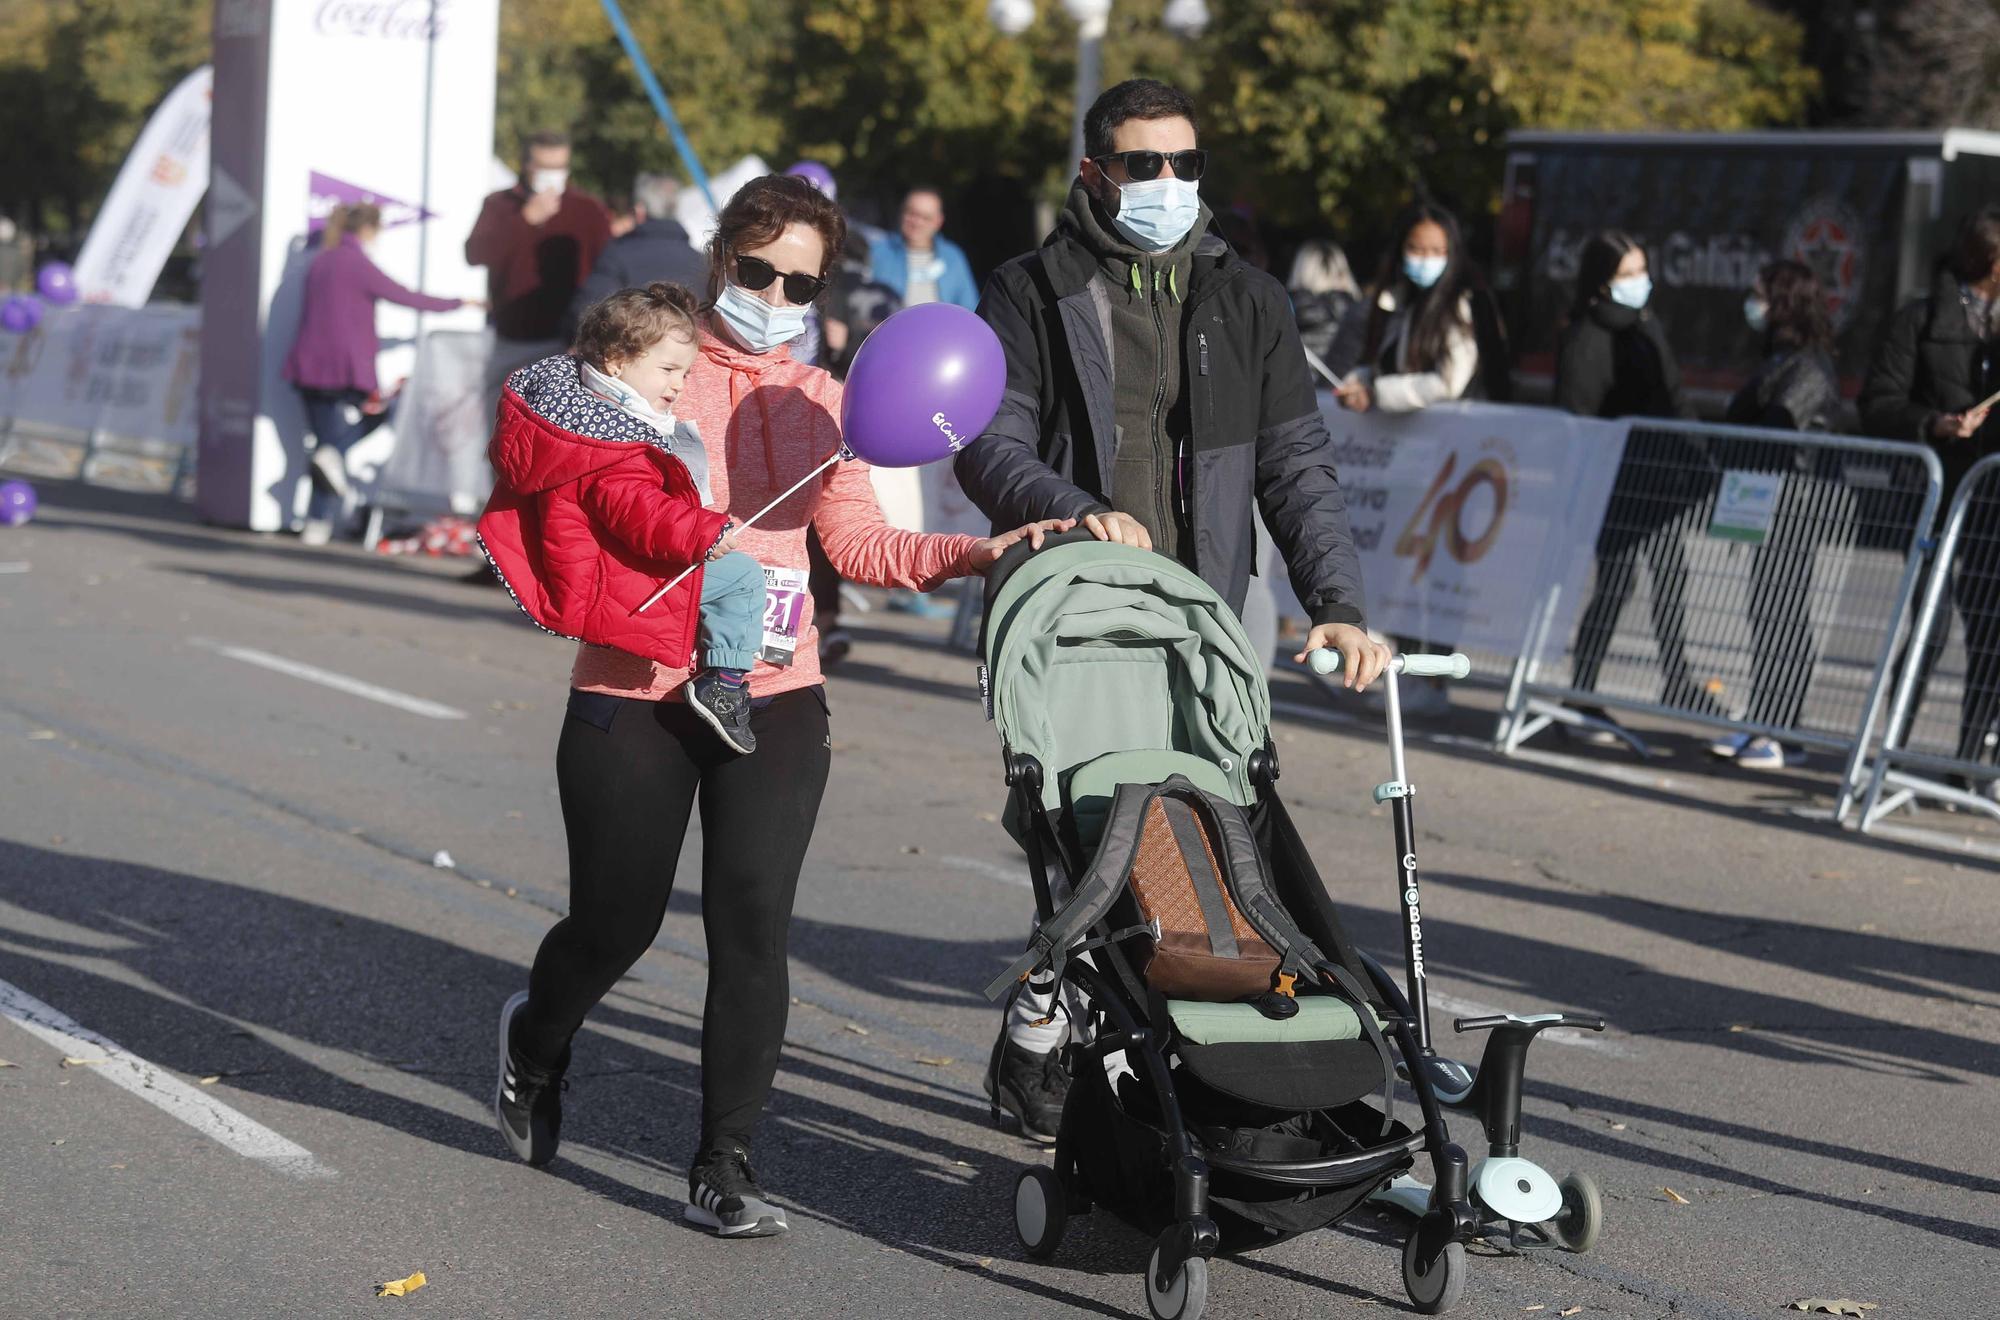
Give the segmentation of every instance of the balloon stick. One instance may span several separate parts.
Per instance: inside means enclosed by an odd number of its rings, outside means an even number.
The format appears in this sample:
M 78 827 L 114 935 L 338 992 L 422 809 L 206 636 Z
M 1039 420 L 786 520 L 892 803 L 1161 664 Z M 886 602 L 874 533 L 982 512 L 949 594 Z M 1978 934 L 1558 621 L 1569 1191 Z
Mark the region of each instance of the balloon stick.
M 819 475 L 848 455 L 844 447 L 803 477 L 786 491 L 744 521 L 738 528 L 747 527 L 755 523 Z M 685 569 L 665 584 L 635 610 L 635 614 L 643 612 L 657 602 L 700 566 L 699 560 Z

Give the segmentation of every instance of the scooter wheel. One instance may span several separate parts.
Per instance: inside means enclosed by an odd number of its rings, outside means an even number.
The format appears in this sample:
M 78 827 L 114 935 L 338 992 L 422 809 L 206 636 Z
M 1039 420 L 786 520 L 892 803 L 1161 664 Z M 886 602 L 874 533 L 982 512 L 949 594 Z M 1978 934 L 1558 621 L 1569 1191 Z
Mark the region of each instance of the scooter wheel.
M 1198 1320 L 1205 1310 L 1208 1287 L 1208 1261 L 1200 1257 L 1189 1257 L 1164 1291 L 1157 1286 L 1157 1273 L 1162 1246 L 1156 1245 L 1148 1260 L 1145 1278 L 1146 1297 L 1150 1313 L 1156 1320 Z
M 1055 1253 L 1065 1229 L 1067 1217 L 1066 1200 L 1058 1179 L 1050 1169 L 1037 1166 L 1025 1170 L 1017 1181 L 1014 1194 L 1014 1219 L 1018 1239 L 1026 1253 L 1033 1259 L 1047 1259 Z
M 1569 1172 L 1560 1182 L 1563 1201 L 1562 1211 L 1549 1225 L 1563 1247 L 1573 1252 L 1584 1253 L 1590 1251 L 1600 1236 L 1603 1219 L 1602 1197 L 1597 1184 L 1587 1173 Z
M 1419 1232 L 1414 1227 L 1405 1241 L 1402 1260 L 1404 1286 L 1415 1310 L 1420 1314 L 1438 1315 L 1454 1307 L 1463 1296 L 1466 1283 L 1467 1265 L 1464 1246 L 1457 1242 L 1450 1242 L 1425 1271 L 1418 1257 Z

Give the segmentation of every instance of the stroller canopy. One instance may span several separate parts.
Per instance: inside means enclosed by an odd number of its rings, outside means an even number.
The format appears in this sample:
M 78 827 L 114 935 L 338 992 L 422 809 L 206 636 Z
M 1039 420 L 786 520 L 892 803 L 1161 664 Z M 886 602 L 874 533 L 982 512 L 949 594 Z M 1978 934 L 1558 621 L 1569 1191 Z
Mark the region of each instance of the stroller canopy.
M 1043 802 L 1052 812 L 1083 796 L 1075 779 L 1151 783 L 1177 772 L 1241 806 L 1256 801 L 1245 762 L 1266 740 L 1271 705 L 1264 675 L 1268 657 L 1259 656 L 1228 606 L 1195 574 L 1161 554 L 1103 542 L 1064 539 L 1018 561 L 989 587 L 985 656 L 996 724 L 1008 749 L 1033 756 L 1044 766 Z

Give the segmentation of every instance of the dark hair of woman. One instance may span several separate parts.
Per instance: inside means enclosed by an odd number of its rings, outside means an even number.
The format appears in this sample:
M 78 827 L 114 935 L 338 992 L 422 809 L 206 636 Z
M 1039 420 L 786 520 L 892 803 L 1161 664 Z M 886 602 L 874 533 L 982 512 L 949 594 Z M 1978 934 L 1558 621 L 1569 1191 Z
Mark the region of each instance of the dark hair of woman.
M 1760 275 L 1766 302 L 1766 331 L 1769 347 L 1775 350 L 1813 349 L 1824 350 L 1831 346 L 1833 333 L 1824 287 L 1812 268 L 1794 260 L 1780 259 L 1766 265 Z
M 1414 320 L 1407 337 L 1406 369 L 1420 372 L 1436 370 L 1444 361 L 1451 332 L 1469 328 L 1460 307 L 1463 297 L 1478 283 L 1471 264 L 1465 255 L 1460 226 L 1451 211 L 1428 201 L 1413 204 L 1400 212 L 1393 227 L 1393 240 L 1385 251 L 1374 280 L 1364 294 L 1369 316 L 1362 360 L 1372 364 L 1382 350 L 1390 313 L 1380 306 L 1382 294 L 1390 291 L 1399 305 L 1410 307 Z M 1445 269 L 1429 288 L 1418 287 L 1403 271 L 1404 252 L 1413 230 L 1425 222 L 1436 224 L 1446 235 L 1448 254 Z
M 2000 205 L 1988 205 L 1967 215 L 1961 222 L 1946 263 L 1951 273 L 1964 283 L 1982 282 L 1992 277 L 1996 264 L 2000 264 Z
M 846 237 L 846 224 L 840 208 L 803 178 L 789 175 L 766 175 L 744 185 L 721 210 L 716 231 L 708 245 L 709 282 L 707 301 L 711 306 L 721 294 L 732 256 L 770 244 L 795 223 L 808 225 L 820 234 L 824 249 L 819 276 L 824 279 L 840 256 Z
M 1636 238 L 1622 231 L 1607 229 L 1592 235 L 1585 243 L 1579 256 L 1574 292 L 1569 316 L 1572 321 L 1580 319 L 1593 303 L 1601 297 L 1627 255 L 1643 247 Z

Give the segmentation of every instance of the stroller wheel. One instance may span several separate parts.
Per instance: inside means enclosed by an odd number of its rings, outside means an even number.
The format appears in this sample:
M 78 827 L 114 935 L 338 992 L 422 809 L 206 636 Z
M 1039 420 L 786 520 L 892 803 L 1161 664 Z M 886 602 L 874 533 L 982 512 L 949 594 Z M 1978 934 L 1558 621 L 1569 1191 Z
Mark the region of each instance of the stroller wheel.
M 1150 1313 L 1157 1320 L 1198 1320 L 1205 1310 L 1208 1285 L 1208 1260 L 1197 1256 L 1188 1258 L 1165 1290 L 1159 1289 L 1157 1279 L 1162 1247 L 1157 1243 L 1149 1258 L 1145 1276 L 1146 1295 Z M 1170 1227 L 1165 1234 L 1172 1235 L 1176 1230 Z
M 1420 1234 L 1414 1226 L 1404 1244 L 1402 1259 L 1404 1285 L 1415 1310 L 1421 1314 L 1436 1315 L 1451 1309 L 1462 1297 L 1466 1282 L 1466 1258 L 1463 1244 L 1451 1241 L 1425 1271 L 1416 1253 Z
M 1047 1259 L 1055 1253 L 1065 1229 L 1067 1217 L 1066 1199 L 1058 1180 L 1050 1169 L 1037 1166 L 1025 1170 L 1017 1181 L 1014 1193 L 1014 1221 L 1018 1239 L 1028 1255 L 1035 1259 Z
M 1582 1253 L 1590 1251 L 1601 1233 L 1603 1214 L 1601 1194 L 1594 1180 L 1586 1173 L 1572 1172 L 1565 1175 L 1560 1184 L 1562 1195 L 1562 1211 L 1548 1225 L 1562 1246 L 1573 1252 Z

